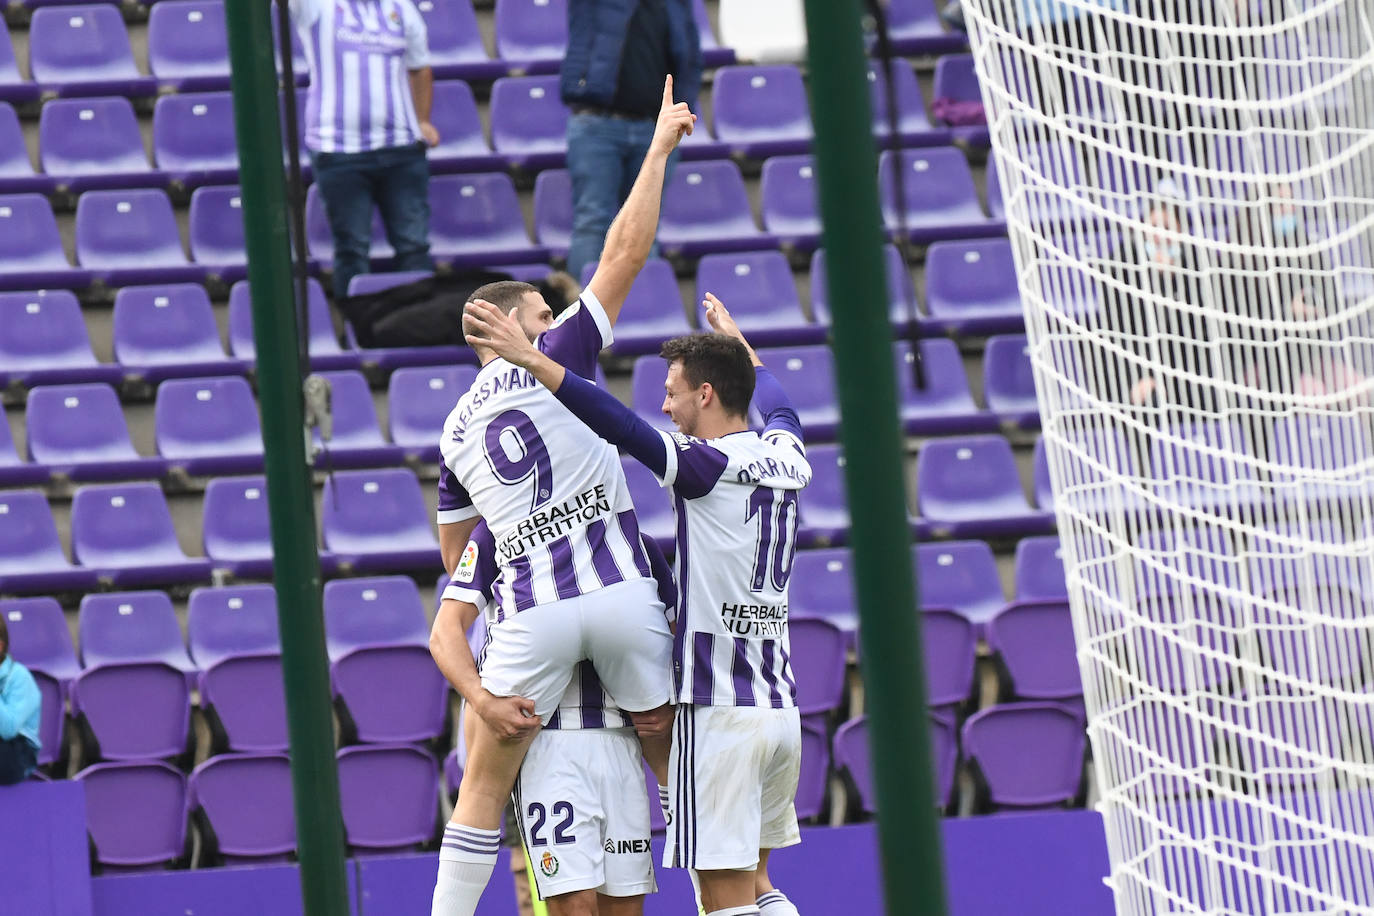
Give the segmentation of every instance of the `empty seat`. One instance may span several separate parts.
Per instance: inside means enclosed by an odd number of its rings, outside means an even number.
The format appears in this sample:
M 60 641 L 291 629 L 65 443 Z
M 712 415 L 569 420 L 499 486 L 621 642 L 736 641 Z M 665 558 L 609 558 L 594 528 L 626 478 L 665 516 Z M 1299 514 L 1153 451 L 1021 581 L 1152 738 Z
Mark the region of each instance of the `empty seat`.
M 123 374 L 119 366 L 98 363 L 92 350 L 79 303 L 73 294 L 63 289 L 27 292 L 0 293 L 0 381 L 28 385 L 92 382 L 118 383 Z
M 800 71 L 795 65 L 772 66 L 726 66 L 717 70 L 713 81 L 712 108 L 716 138 L 730 148 L 731 154 L 753 158 L 800 152 L 809 148 L 813 133 L 805 88 Z
M 1065 572 L 1059 538 L 1053 535 L 1023 538 L 1017 544 L 1015 556 L 1015 570 L 1016 596 L 1018 600 L 1066 600 L 1068 596 Z
M 199 588 L 192 593 L 188 608 L 188 640 L 192 655 L 202 670 L 199 681 L 201 704 L 207 713 L 214 747 L 219 750 L 257 752 L 286 750 L 288 742 L 275 593 L 269 585 L 247 585 L 227 588 Z
M 788 622 L 789 656 L 796 684 L 797 704 L 802 717 L 819 717 L 819 723 L 824 728 L 824 716 L 839 708 L 844 698 L 847 642 L 847 637 L 839 626 L 821 617 L 800 617 Z M 767 698 L 757 698 L 761 704 Z
M 429 197 L 431 205 L 431 253 L 437 262 L 462 267 L 528 263 L 546 260 L 547 250 L 531 243 L 512 180 L 508 175 L 496 173 L 437 176 L 430 181 Z
M 39 153 L 42 170 L 57 180 L 59 189 L 76 192 L 97 188 L 155 187 L 166 184 L 166 177 L 150 169 L 134 109 L 127 98 L 114 97 L 89 99 L 55 99 L 43 106 L 39 126 Z
M 807 439 L 826 440 L 834 437 L 838 428 L 839 418 L 832 353 L 826 345 L 802 347 L 777 348 L 760 352 L 760 358 L 784 388 L 791 400 Z
M 877 800 L 872 776 L 866 715 L 840 725 L 834 736 L 834 757 L 836 767 L 847 772 L 858 794 L 859 805 L 866 814 L 876 814 Z M 942 810 L 950 807 L 954 788 L 958 756 L 958 747 L 953 725 L 939 716 L 931 715 L 928 720 L 933 766 L 935 805 Z
M 974 714 L 962 727 L 962 741 L 965 757 L 975 766 L 989 805 L 994 809 L 1031 809 L 1061 806 L 1074 801 L 1080 790 L 1086 741 L 1082 723 L 1074 713 L 1053 703 L 1020 703 L 993 707 Z
M 42 87 L 23 78 L 19 72 L 8 27 L 0 22 L 0 100 L 15 104 L 21 104 L 38 100 Z
M 987 430 L 997 427 L 995 418 L 978 408 L 974 402 L 957 344 L 949 339 L 920 340 L 922 387 L 918 387 L 912 344 L 908 341 L 901 341 L 894 346 L 895 370 L 901 419 L 905 433 L 916 435 L 941 434 Z
M 186 189 L 206 184 L 223 184 L 238 181 L 238 161 L 231 93 L 226 92 L 162 96 L 155 105 L 153 117 L 153 155 L 157 168 L 166 173 L 172 182 Z M 154 6 L 154 14 L 168 5 L 177 5 L 177 0 Z
M 161 86 L 170 86 L 181 92 L 227 89 L 229 85 L 230 66 L 224 4 L 221 0 L 168 0 L 152 5 L 148 18 L 147 33 L 149 70 Z
M 853 645 L 858 626 L 857 606 L 854 591 L 851 553 L 845 548 L 797 551 L 792 571 L 792 579 L 797 583 L 806 585 L 791 591 L 789 614 L 795 617 L 818 616 L 831 621 L 846 631 L 849 645 Z
M 395 444 L 404 448 L 408 457 L 417 457 L 427 462 L 440 461 L 439 440 L 446 418 L 477 376 L 477 368 L 470 366 L 446 366 L 430 368 L 421 367 L 397 369 L 390 377 L 388 392 L 388 414 L 390 437 Z
M 671 432 L 677 430 L 672 421 L 661 409 L 666 395 L 664 384 L 666 379 L 667 363 L 657 356 L 643 356 L 636 360 L 632 369 L 631 382 L 632 393 L 631 402 L 636 413 L 656 428 Z
M 533 203 L 534 211 L 534 232 L 536 243 L 545 247 L 556 257 L 567 257 L 573 225 L 573 209 L 570 174 L 566 169 L 546 169 L 538 174 L 535 182 Z
M 891 233 L 898 229 L 898 206 L 903 214 L 908 239 L 919 244 L 942 240 L 1001 235 L 1005 231 L 1002 223 L 989 219 L 981 208 L 968 164 L 961 151 L 952 147 L 931 147 L 924 149 L 883 152 L 879 161 L 879 183 L 885 224 Z M 902 169 L 902 202 L 897 201 L 893 168 Z
M 193 475 L 235 473 L 257 470 L 262 466 L 263 446 L 257 407 L 248 381 L 236 376 L 169 380 L 159 386 L 155 410 L 155 432 L 158 451 L 171 465 Z
M 493 152 L 487 140 L 472 91 L 468 83 L 460 80 L 442 80 L 434 84 L 433 95 L 432 122 L 440 136 L 440 144 L 429 149 L 427 155 L 431 169 L 434 173 L 478 171 L 488 171 L 504 167 L 504 159 Z
M 206 484 L 203 513 L 204 521 L 202 535 L 204 552 L 216 569 L 226 570 L 236 576 L 247 578 L 270 577 L 273 567 L 273 555 L 265 478 L 261 476 L 244 477 L 216 477 Z
M 869 62 L 867 74 L 869 82 L 874 134 L 882 144 L 893 146 L 887 106 L 889 98 L 896 98 L 897 136 L 902 146 L 919 146 L 942 145 L 950 142 L 951 134 L 948 130 L 932 126 L 926 112 L 925 101 L 911 64 L 904 60 L 895 60 L 890 63 L 889 75 L 891 82 L 884 78 L 876 63 Z
M 633 459 L 625 457 L 622 462 L 629 492 L 633 502 L 638 525 L 643 534 L 653 539 L 668 554 L 674 549 L 676 524 L 672 503 L 667 491 L 646 467 Z
M 187 652 L 170 598 L 161 591 L 139 591 L 87 595 L 82 599 L 78 619 L 78 632 L 82 663 L 88 668 L 128 662 L 155 662 L 168 665 L 188 674 L 194 672 L 195 666 Z
M 692 331 L 682 308 L 681 294 L 672 267 L 666 260 L 650 258 L 635 279 L 624 304 L 616 327 L 612 353 L 619 355 L 632 355 L 657 352 L 663 341 Z M 585 265 L 581 279 L 585 287 L 595 272 L 597 263 Z M 552 173 L 541 173 L 541 179 Z M 661 388 L 662 376 L 657 381 Z
M 1005 423 L 1022 428 L 1039 428 L 1040 419 L 1028 340 L 1023 334 L 989 337 L 984 353 L 984 393 L 989 409 Z
M 937 62 L 934 77 L 934 110 L 937 120 L 951 126 L 956 137 L 969 144 L 985 147 L 989 145 L 989 136 L 979 83 L 971 54 L 942 56 Z
M 924 444 L 917 457 L 917 478 L 920 515 L 936 536 L 1000 535 L 1036 533 L 1045 529 L 1051 521 L 1045 514 L 1032 509 L 1026 500 L 1010 445 L 1005 438 L 994 434 L 935 440 Z
M 26 442 L 30 459 L 74 480 L 112 480 L 159 477 L 166 471 L 166 463 L 163 459 L 140 456 L 133 447 L 118 396 L 108 384 L 90 384 L 36 387 L 29 391 L 26 409 Z
M 344 472 L 332 475 L 326 482 L 323 495 L 322 528 L 325 547 L 338 556 L 340 564 L 356 571 L 419 569 L 439 565 L 438 548 L 419 483 L 412 470 L 398 468 Z
M 890 0 L 886 12 L 889 35 L 896 53 L 904 55 L 926 55 L 966 48 L 968 43 L 967 34 L 948 30 L 941 23 L 935 0 Z
M 700 310 L 707 292 L 715 294 L 726 306 L 752 345 L 763 346 L 814 342 L 821 339 L 822 330 L 805 319 L 790 266 L 779 250 L 707 255 L 700 260 L 697 271 L 696 309 Z M 701 325 L 706 326 L 703 315 Z
M 1066 601 L 1018 602 L 1010 604 L 987 623 L 986 631 L 989 648 L 998 656 L 1008 683 L 1004 684 L 1004 696 L 1020 700 L 1050 700 L 1067 701 L 1082 697 L 1083 691 L 1077 660 L 1070 608 Z
M 389 443 L 383 438 L 370 388 L 362 374 L 356 370 L 321 373 L 330 386 L 333 422 L 332 439 L 324 444 L 316 430 L 313 441 L 318 446 L 323 444 L 328 454 L 322 454 L 315 459 L 320 465 L 328 464 L 335 467 L 363 467 L 401 463 L 404 452 L 400 447 Z
M 447 702 L 447 684 L 433 663 L 428 651 L 429 627 L 425 610 L 413 581 L 403 576 L 333 581 L 324 588 L 324 617 L 333 688 L 348 730 L 363 742 L 422 741 L 436 738 L 443 729 Z
M 71 690 L 72 713 L 82 731 L 84 756 L 88 759 L 119 760 L 141 760 L 179 757 L 191 749 L 190 715 L 191 711 L 188 683 L 183 672 L 161 662 L 123 662 L 103 664 L 86 668 L 73 682 Z
M 713 252 L 768 249 L 776 246 L 776 240 L 760 232 L 755 223 L 739 168 L 731 161 L 680 163 L 664 191 L 658 238 L 666 257 L 693 256 Z
M 206 579 L 210 573 L 210 562 L 203 558 L 190 558 L 181 550 L 166 500 L 160 487 L 154 483 L 85 486 L 78 489 L 73 497 L 72 522 L 73 557 L 84 566 L 98 570 L 102 580 L 116 586 L 132 586 L 194 582 Z
M 189 212 L 189 243 L 192 259 L 207 268 L 210 276 L 227 284 L 247 276 L 247 256 L 240 190 L 237 186 L 199 187 L 192 193 Z
M 884 258 L 889 319 L 895 330 L 906 331 L 914 326 L 919 316 L 914 289 L 909 271 L 895 245 L 889 244 L 884 245 Z M 821 249 L 815 252 L 811 262 L 810 281 L 812 310 L 816 321 L 823 326 L 829 326 L 832 321 L 830 305 L 825 251 Z
M 493 60 L 486 50 L 479 25 L 470 0 L 418 0 L 416 6 L 426 24 L 428 41 L 429 59 L 436 79 L 490 80 L 505 73 L 507 68 L 504 62 Z
M 509 65 L 513 72 L 532 73 L 557 73 L 566 50 L 569 13 L 566 0 L 502 0 L 496 5 L 494 25 L 496 56 Z
M 213 757 L 198 765 L 190 776 L 188 808 L 202 825 L 201 836 L 206 841 L 201 860 L 218 864 L 247 865 L 286 860 L 296 849 L 293 797 L 289 757 L 284 754 L 237 754 Z
M 309 277 L 307 285 L 308 346 L 312 370 L 344 369 L 355 368 L 360 364 L 360 356 L 355 352 L 341 348 L 331 316 L 329 303 L 318 280 Z M 230 350 L 236 358 L 253 361 L 257 358 L 253 326 L 251 290 L 248 280 L 240 280 L 231 287 L 229 298 L 229 334 Z M 280 307 L 291 307 L 292 303 L 281 303 Z
M 28 486 L 46 483 L 50 477 L 50 472 L 46 467 L 30 463 L 21 459 L 16 449 L 8 424 L 0 424 L 0 488 Z
M 190 856 L 186 828 L 187 816 L 186 777 L 168 763 L 151 762 L 101 763 L 88 767 L 74 777 L 84 785 L 87 826 L 97 861 L 107 867 L 131 868 L 163 866 Z
M 353 849 L 363 851 L 398 851 L 431 841 L 435 835 L 438 815 L 438 764 L 428 752 L 408 745 L 374 745 L 342 748 L 337 754 L 341 805 L 347 844 Z M 388 791 L 378 792 L 378 786 L 386 786 Z
M 17 114 L 9 103 L 0 101 L 0 194 L 34 192 L 47 193 L 54 189 L 55 181 L 49 176 L 35 173 Z M 3 73 L 0 73 L 0 100 L 4 97 Z M 0 43 L 8 39 L 0 32 Z
M 113 316 L 112 343 L 115 359 L 123 368 L 126 375 L 148 382 L 177 377 L 241 372 L 246 367 L 242 361 L 230 358 L 225 353 L 209 297 L 203 286 L 196 283 L 123 287 L 115 296 Z
M 226 659 L 242 655 L 277 652 L 280 648 L 277 618 L 278 614 L 275 588 L 267 583 L 214 588 L 203 587 L 192 590 L 187 607 L 187 641 L 191 657 L 200 668 L 205 669 Z
M 775 236 L 784 247 L 801 250 L 811 250 L 819 243 L 821 228 L 813 161 L 811 155 L 774 156 L 764 163 L 761 179 L 761 216 L 765 231 Z
M 562 164 L 565 158 L 568 110 L 561 101 L 558 75 L 547 76 L 509 77 L 496 80 L 492 87 L 490 106 L 492 143 L 495 150 L 516 168 L 534 170 Z
M 806 457 L 813 473 L 805 493 L 805 499 L 800 500 L 800 523 L 799 542 L 802 546 L 841 544 L 846 542 L 850 525 L 844 474 L 844 459 L 840 447 L 835 445 L 821 445 L 808 448 Z
M 327 270 L 332 266 L 334 254 L 334 241 L 324 202 L 317 184 L 312 184 L 307 192 L 305 209 L 307 245 L 310 257 Z M 387 238 L 380 211 L 373 206 L 369 257 L 372 268 L 384 269 L 390 265 L 395 253 Z
M 926 703 L 936 710 L 945 709 L 954 714 L 974 696 L 978 633 L 973 623 L 956 611 L 927 607 L 920 615 L 927 692 Z
M 92 270 L 99 279 L 112 286 L 161 282 L 202 281 L 206 269 L 188 263 L 170 201 L 164 191 L 155 189 L 91 191 L 81 195 L 77 205 L 75 232 L 77 259 L 82 267 Z
M 7 289 L 33 289 L 40 290 L 82 288 L 90 283 L 91 275 L 89 271 L 73 269 L 66 256 L 53 212 L 47 198 L 37 192 L 0 196 L 0 235 L 7 240 L 0 248 L 0 287 Z
M 801 759 L 797 789 L 794 799 L 794 809 L 799 820 L 809 820 L 818 817 L 825 807 L 830 763 L 830 750 L 827 730 L 823 724 L 816 724 L 804 721 L 801 733 Z
M 99 578 L 94 570 L 77 568 L 68 562 L 62 548 L 55 523 L 46 499 L 40 491 L 14 490 L 0 493 L 0 562 L 0 593 L 18 594 L 47 593 L 94 588 Z
M 45 7 L 34 11 L 29 30 L 30 67 L 35 82 L 62 96 L 124 95 L 129 96 L 152 95 L 156 90 L 156 81 L 139 73 L 135 64 L 128 33 L 118 7 L 111 3 L 77 6 Z
M 1004 606 L 1005 600 L 997 570 L 996 561 L 988 544 L 982 541 L 956 541 L 938 544 L 920 544 L 913 548 L 914 559 L 918 572 L 919 601 L 922 608 L 946 608 L 957 612 L 981 627 Z
M 8 651 L 19 661 L 35 672 L 47 674 L 59 682 L 65 689 L 80 671 L 68 625 L 61 607 L 55 599 L 49 596 L 31 598 L 0 601 L 0 616 L 4 616 L 9 632 Z

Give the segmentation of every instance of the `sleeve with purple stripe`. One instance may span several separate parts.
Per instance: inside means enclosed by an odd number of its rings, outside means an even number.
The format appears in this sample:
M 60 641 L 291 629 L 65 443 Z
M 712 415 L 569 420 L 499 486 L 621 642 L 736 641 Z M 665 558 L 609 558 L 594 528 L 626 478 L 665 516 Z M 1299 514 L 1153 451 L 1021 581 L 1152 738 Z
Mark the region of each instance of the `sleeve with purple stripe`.
M 475 517 L 479 514 L 469 494 L 446 464 L 441 463 L 438 487 L 438 502 L 437 521 L 440 525 L 461 522 Z
M 550 329 L 539 337 L 537 345 L 541 351 L 570 371 L 585 379 L 594 378 L 600 351 L 613 342 L 612 326 L 599 301 L 590 290 L 585 290 L 578 302 L 566 309 Z
M 774 433 L 787 433 L 796 438 L 798 450 L 801 451 L 802 431 L 799 419 L 783 387 L 766 367 L 760 365 L 756 370 L 756 380 L 753 398 L 753 406 L 763 418 L 764 428 L 761 436 L 766 437 Z

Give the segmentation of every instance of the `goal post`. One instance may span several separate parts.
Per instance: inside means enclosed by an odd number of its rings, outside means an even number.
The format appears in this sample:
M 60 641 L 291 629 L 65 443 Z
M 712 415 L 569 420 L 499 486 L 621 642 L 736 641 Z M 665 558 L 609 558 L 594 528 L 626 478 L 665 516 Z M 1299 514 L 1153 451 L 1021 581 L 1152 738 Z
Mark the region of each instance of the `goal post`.
M 1374 5 L 1367 0 L 963 0 L 991 137 L 989 196 L 1001 196 L 1017 269 L 1070 596 L 1095 773 L 1111 862 L 1110 884 L 1121 914 L 1374 914 L 1374 260 Z

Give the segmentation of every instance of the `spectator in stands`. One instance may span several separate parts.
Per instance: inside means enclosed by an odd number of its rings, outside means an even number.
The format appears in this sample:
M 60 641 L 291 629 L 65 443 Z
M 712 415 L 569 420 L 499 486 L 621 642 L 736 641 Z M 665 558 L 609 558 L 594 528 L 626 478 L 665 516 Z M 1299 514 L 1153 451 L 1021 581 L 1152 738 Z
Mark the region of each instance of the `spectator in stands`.
M 39 729 L 41 705 L 41 696 L 33 677 L 27 668 L 9 655 L 9 637 L 5 616 L 0 613 L 0 785 L 16 784 L 28 778 L 37 767 L 37 754 L 40 746 Z
M 426 25 L 411 0 L 353 0 L 347 4 L 323 0 L 289 0 L 291 15 L 311 60 L 311 80 L 306 110 L 306 145 L 311 155 L 316 184 L 322 196 L 334 240 L 333 286 L 336 297 L 346 296 L 351 277 L 368 271 L 373 208 L 379 208 L 390 244 L 395 251 L 395 270 L 432 270 L 429 249 L 428 165 L 425 148 L 439 143 L 438 133 L 430 120 L 434 76 L 429 66 Z
M 702 78 L 702 55 L 691 0 L 569 0 L 569 39 L 561 73 L 561 98 L 571 110 L 567 131 L 567 163 L 572 183 L 574 214 L 567 271 L 580 280 L 584 266 L 599 259 L 608 227 L 628 195 L 653 135 L 666 75 L 673 75 L 674 99 L 695 109 Z M 669 160 L 665 186 L 678 156 L 676 150 Z

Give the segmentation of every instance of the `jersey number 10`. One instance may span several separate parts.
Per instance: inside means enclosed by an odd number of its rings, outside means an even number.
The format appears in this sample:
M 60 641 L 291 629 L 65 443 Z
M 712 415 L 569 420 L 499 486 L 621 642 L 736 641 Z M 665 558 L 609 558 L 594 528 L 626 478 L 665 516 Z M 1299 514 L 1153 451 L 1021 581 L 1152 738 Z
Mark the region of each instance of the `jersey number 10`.
M 782 592 L 786 587 L 790 575 L 794 554 L 794 544 L 798 518 L 798 490 L 779 490 L 766 486 L 757 486 L 750 496 L 746 521 L 759 518 L 759 535 L 756 543 L 754 571 L 751 582 L 751 591 L 756 593 L 764 591 L 766 582 L 770 582 L 775 591 Z

